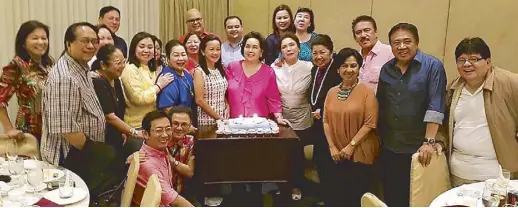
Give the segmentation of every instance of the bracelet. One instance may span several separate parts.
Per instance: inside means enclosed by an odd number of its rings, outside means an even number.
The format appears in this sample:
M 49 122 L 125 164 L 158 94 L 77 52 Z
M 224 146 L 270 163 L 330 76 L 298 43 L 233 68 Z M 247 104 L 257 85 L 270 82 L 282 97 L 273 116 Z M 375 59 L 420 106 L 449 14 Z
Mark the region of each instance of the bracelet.
M 135 136 L 139 133 L 138 132 L 135 128 L 131 128 L 130 131 L 130 135 L 133 137 L 137 137 Z
M 154 84 L 159 88 L 159 91 L 162 91 L 162 89 L 158 84 Z

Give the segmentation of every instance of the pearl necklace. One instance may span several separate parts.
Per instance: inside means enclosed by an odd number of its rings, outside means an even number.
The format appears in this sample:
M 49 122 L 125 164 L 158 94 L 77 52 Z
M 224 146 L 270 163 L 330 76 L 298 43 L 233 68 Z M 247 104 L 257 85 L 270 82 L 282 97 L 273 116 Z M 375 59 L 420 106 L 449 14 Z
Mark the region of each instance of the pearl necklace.
M 317 99 L 321 91 L 323 84 L 331 66 L 334 60 L 332 59 L 327 68 L 318 90 L 315 99 L 314 96 L 314 91 L 317 77 L 318 77 L 319 70 L 317 66 L 317 71 L 315 77 L 313 81 L 313 85 L 311 93 L 311 104 L 314 106 L 318 100 L 319 99 Z

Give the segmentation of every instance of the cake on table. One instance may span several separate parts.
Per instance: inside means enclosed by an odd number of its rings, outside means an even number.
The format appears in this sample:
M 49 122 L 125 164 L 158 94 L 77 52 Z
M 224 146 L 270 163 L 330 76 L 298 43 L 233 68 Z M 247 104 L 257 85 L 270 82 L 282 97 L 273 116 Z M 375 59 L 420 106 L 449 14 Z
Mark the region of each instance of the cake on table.
M 239 116 L 238 118 L 234 118 L 225 120 L 219 120 L 217 123 L 217 129 L 216 133 L 218 136 L 233 137 L 242 137 L 257 136 L 259 137 L 264 136 L 268 136 L 277 135 L 279 132 L 279 128 L 276 122 L 272 120 L 255 115 L 252 117 L 247 117 Z

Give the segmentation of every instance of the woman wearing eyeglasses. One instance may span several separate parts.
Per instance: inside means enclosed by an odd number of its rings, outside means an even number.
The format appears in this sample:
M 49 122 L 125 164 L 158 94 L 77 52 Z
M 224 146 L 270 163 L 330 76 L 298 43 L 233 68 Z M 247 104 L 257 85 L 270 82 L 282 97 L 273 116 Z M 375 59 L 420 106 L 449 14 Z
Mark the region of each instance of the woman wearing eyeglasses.
M 117 150 L 121 150 L 123 145 L 124 137 L 123 135 L 144 138 L 142 131 L 138 131 L 134 128 L 124 122 L 124 116 L 126 108 L 125 99 L 123 92 L 121 83 L 119 79 L 125 67 L 125 60 L 121 50 L 112 45 L 104 45 L 98 51 L 97 58 L 92 65 L 92 69 L 98 74 L 93 80 L 94 88 L 106 118 L 106 143 L 112 146 Z

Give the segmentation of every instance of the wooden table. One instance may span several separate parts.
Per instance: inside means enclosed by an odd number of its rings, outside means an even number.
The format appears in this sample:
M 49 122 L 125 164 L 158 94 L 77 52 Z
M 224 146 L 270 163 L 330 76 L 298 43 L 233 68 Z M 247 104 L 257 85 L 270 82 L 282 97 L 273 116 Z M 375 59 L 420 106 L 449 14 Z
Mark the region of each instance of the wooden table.
M 298 139 L 295 133 L 291 128 L 281 127 L 278 135 L 266 137 L 244 137 L 218 138 L 215 132 L 217 127 L 215 126 L 200 126 L 196 134 L 195 155 L 197 180 L 203 184 L 234 183 L 259 183 L 270 182 L 281 183 L 281 189 L 290 188 L 293 172 L 293 152 L 297 146 Z M 291 191 L 287 191 L 291 195 Z

